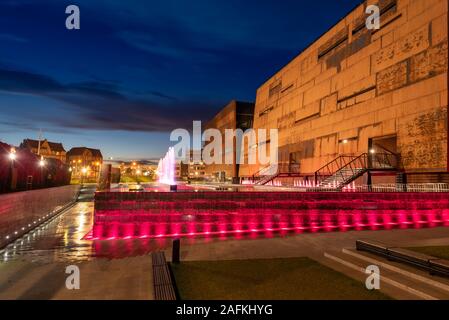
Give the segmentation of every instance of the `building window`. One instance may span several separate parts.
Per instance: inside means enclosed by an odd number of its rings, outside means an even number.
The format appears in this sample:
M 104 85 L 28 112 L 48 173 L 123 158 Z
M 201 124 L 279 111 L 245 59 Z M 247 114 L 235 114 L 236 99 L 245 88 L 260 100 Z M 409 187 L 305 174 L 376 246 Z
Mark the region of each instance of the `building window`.
M 281 91 L 282 87 L 282 81 L 280 80 L 278 81 L 277 81 L 271 85 L 270 84 L 269 93 L 269 97 L 273 97 L 272 96 L 277 94 Z
M 268 108 L 267 108 L 263 111 L 259 113 L 259 117 L 263 116 L 267 114 L 273 110 L 275 108 L 272 106 Z

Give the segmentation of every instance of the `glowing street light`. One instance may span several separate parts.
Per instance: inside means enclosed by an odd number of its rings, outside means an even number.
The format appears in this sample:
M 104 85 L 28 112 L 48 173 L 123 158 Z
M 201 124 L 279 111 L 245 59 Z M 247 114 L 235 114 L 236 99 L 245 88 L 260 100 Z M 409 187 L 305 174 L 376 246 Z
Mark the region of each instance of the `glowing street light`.
M 375 149 L 371 148 L 373 149 L 370 149 L 370 153 L 372 154 L 376 153 Z
M 39 162 L 39 166 L 41 167 L 44 167 L 45 166 L 45 162 L 42 156 Z
M 11 148 L 9 155 L 10 160 L 14 161 L 16 158 L 16 152 L 15 148 Z
M 82 168 L 82 173 L 85 175 L 88 171 L 89 170 L 85 167 Z

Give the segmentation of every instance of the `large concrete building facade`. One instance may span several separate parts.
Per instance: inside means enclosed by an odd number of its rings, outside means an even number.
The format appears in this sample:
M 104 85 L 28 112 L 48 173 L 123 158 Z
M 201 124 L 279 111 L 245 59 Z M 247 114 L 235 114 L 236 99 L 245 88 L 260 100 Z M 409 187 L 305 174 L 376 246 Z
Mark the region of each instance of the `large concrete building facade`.
M 226 182 L 224 181 L 239 183 L 239 165 L 237 159 L 237 143 L 234 137 L 233 141 L 233 145 L 231 149 L 226 149 L 226 141 L 225 137 L 227 129 L 235 130 L 240 128 L 243 132 L 248 129 L 252 128 L 254 115 L 254 103 L 232 100 L 206 124 L 205 129 L 215 129 L 219 130 L 222 136 L 223 140 L 221 141 L 222 145 L 221 163 L 209 164 L 205 166 L 205 173 L 209 180 L 215 181 Z M 232 164 L 226 164 L 225 161 L 227 153 L 233 153 L 234 163 Z
M 357 155 L 365 153 L 384 152 L 398 154 L 399 169 L 407 174 L 409 182 L 417 180 L 433 182 L 447 179 L 448 161 L 448 0 L 382 0 L 378 1 L 365 1 L 340 21 L 262 85 L 257 91 L 253 128 L 279 129 L 279 162 L 298 164 L 301 174 L 311 174 L 340 155 Z M 377 4 L 381 9 L 381 24 L 379 30 L 368 30 L 365 25 L 366 18 L 365 9 L 369 4 Z M 251 176 L 262 168 L 258 165 L 243 165 L 240 169 L 239 176 Z

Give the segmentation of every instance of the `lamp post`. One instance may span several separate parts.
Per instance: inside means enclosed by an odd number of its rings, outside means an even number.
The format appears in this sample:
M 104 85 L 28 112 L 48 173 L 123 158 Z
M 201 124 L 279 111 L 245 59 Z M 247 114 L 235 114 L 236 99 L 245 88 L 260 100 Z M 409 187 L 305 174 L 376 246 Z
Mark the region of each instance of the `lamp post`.
M 10 177 L 9 186 L 11 190 L 13 190 L 15 189 L 14 176 L 14 163 L 17 157 L 15 148 L 11 148 L 9 155 L 10 163 Z
M 87 173 L 88 169 L 85 167 L 83 167 L 81 171 L 82 171 L 82 179 L 81 183 L 82 185 L 84 184 L 84 180 L 85 176 Z
M 45 162 L 43 156 L 41 156 L 41 158 L 39 162 L 40 171 L 41 175 L 41 181 L 43 178 L 43 169 L 45 165 Z
M 140 183 L 139 178 L 140 174 L 141 176 L 141 171 L 142 170 L 138 169 L 136 171 L 136 181 L 138 185 Z

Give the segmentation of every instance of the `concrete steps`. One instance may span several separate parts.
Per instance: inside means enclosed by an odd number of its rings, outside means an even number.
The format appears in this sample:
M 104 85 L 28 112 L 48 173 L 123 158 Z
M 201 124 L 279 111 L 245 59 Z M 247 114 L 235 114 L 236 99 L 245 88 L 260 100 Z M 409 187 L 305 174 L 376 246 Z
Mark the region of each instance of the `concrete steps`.
M 77 199 L 78 202 L 89 202 L 94 201 L 95 191 L 96 193 L 97 185 L 95 184 L 89 184 L 87 185 L 82 185 Z
M 449 299 L 449 279 L 444 278 L 437 276 L 432 276 L 425 272 L 408 266 L 387 260 L 371 254 L 350 249 L 343 249 L 342 251 L 326 252 L 325 257 L 333 267 L 339 265 L 336 269 L 364 282 L 369 275 L 364 272 L 368 266 L 373 265 L 379 267 L 380 271 L 381 291 L 395 299 L 443 300 Z

